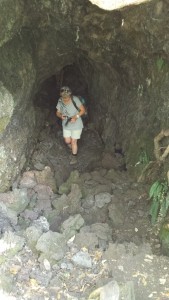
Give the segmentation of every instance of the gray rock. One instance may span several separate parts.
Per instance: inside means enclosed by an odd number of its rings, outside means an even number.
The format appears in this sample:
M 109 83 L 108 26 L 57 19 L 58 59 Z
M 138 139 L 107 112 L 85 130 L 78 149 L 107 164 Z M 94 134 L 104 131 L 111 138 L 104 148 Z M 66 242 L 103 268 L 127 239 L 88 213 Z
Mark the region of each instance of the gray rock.
M 0 203 L 0 227 L 2 231 L 6 228 L 7 230 L 7 227 L 15 227 L 15 225 L 17 225 L 18 220 L 17 213 L 9 208 L 6 207 L 5 203 L 1 202 Z
M 5 232 L 3 236 L 0 240 L 0 252 L 2 261 L 10 258 L 11 257 L 12 257 L 22 249 L 25 243 L 25 239 L 22 237 L 21 237 L 10 231 L 9 232 Z
M 111 184 L 107 185 L 109 184 L 98 184 L 96 181 L 96 185 L 86 186 L 83 187 L 83 193 L 85 196 L 86 197 L 90 195 L 96 195 L 100 193 L 111 193 L 112 189 Z
M 58 287 L 59 289 L 59 287 L 62 288 L 62 283 L 61 279 L 56 276 L 52 278 L 50 282 L 50 286 Z
M 37 219 L 39 214 L 37 213 L 39 212 L 28 209 L 26 209 L 19 215 L 25 219 L 33 221 Z
M 88 209 L 94 206 L 94 196 L 92 195 L 90 195 L 88 196 L 82 200 L 82 206 L 84 209 Z
M 111 243 L 110 242 L 108 248 L 104 253 L 103 258 L 109 261 L 109 260 L 111 261 L 113 259 L 117 260 L 126 255 L 126 250 L 127 252 L 125 245 L 121 244 Z
M 101 240 L 111 241 L 112 239 L 112 230 L 107 223 L 95 223 L 97 224 L 92 224 L 91 227 L 91 232 L 94 232 L 98 238 L 103 239 Z
M 66 210 L 65 209 L 69 208 L 68 196 L 65 194 L 63 194 L 59 197 L 58 197 L 52 201 L 52 203 L 53 207 L 57 210 L 58 214 L 62 213 Z
M 27 193 L 27 189 L 15 189 L 11 192 L 5 193 L 0 193 L 0 202 L 1 200 L 4 204 L 5 202 L 6 207 L 14 211 L 18 214 L 19 214 L 24 211 L 24 210 L 27 206 L 29 203 L 29 199 Z
M 87 252 L 83 252 L 81 251 L 77 253 L 72 257 L 72 261 L 73 261 L 75 265 L 77 265 L 81 267 L 88 268 L 92 268 L 92 261 L 90 256 Z
M 72 215 L 70 214 L 75 214 L 79 212 L 80 212 L 81 208 L 81 202 L 82 194 L 80 189 L 78 185 L 79 184 L 72 184 L 71 187 L 71 191 L 68 196 L 69 210 L 69 214 Z
M 67 194 L 69 193 L 71 189 L 71 185 L 74 183 L 79 183 L 80 179 L 79 173 L 76 169 L 75 171 L 72 171 L 67 181 L 62 184 L 59 188 L 59 194 Z
M 49 231 L 49 224 L 47 220 L 44 216 L 40 216 L 42 217 L 39 217 L 39 219 L 33 221 L 32 225 L 38 228 L 43 232 L 45 232 Z
M 95 196 L 95 205 L 100 208 L 101 208 L 105 205 L 109 203 L 110 203 L 111 199 L 111 195 L 108 193 L 101 193 L 96 195 Z
M 2 300 L 6 300 L 8 299 L 10 300 L 10 297 L 9 299 L 7 294 L 6 297 L 3 292 L 3 291 L 6 292 L 10 293 L 13 290 L 14 286 L 14 278 L 8 273 L 9 274 L 4 274 L 4 272 L 1 272 L 0 285 L 0 297 Z
M 110 218 L 112 222 L 114 227 L 118 227 L 122 225 L 123 225 L 125 219 L 125 215 L 124 208 L 121 203 L 116 201 L 115 203 L 111 203 L 108 208 L 109 212 L 109 218 Z
M 67 263 L 63 262 L 63 264 L 62 262 L 60 266 L 61 268 L 62 269 L 72 270 L 73 268 L 73 264 L 69 263 Z
M 61 231 L 65 237 L 67 241 L 69 239 L 76 234 L 79 229 L 84 225 L 84 219 L 82 218 L 80 214 L 78 214 L 74 216 L 70 216 L 67 220 L 65 220 L 61 226 Z
M 31 226 L 27 228 L 25 232 L 25 235 L 27 242 L 28 245 L 33 252 L 37 253 L 36 245 L 38 240 L 42 234 L 43 232 L 41 228 L 37 228 L 37 226 Z
M 54 177 L 54 173 L 53 172 L 49 166 L 45 166 L 45 168 L 41 171 L 34 171 L 35 176 L 37 183 L 41 185 L 45 185 L 51 188 L 51 190 L 55 193 L 57 192 L 57 188 L 56 181 Z
M 119 284 L 120 288 L 120 300 L 124 300 L 122 299 L 129 300 L 135 300 L 134 284 L 133 281 L 127 281 L 129 282 Z
M 53 191 L 52 190 L 49 186 L 37 184 L 34 188 L 34 190 L 37 194 L 37 198 L 36 209 L 40 212 L 50 211 L 52 208 L 51 203 L 51 199 L 53 195 Z
M 43 233 L 41 237 L 39 239 L 36 245 L 36 249 L 42 253 L 40 256 L 39 261 L 43 261 L 46 258 L 52 264 L 64 257 L 64 256 L 66 249 L 66 242 L 64 236 L 61 234 L 56 232 L 48 231 L 47 233 Z
M 42 286 L 46 287 L 48 286 L 50 281 L 52 277 L 52 273 L 51 272 L 43 271 L 40 269 L 32 269 L 32 271 L 30 273 L 30 277 L 31 279 L 35 279 L 38 284 Z
M 88 300 L 98 299 L 101 300 L 120 300 L 120 289 L 118 283 L 115 281 L 113 280 L 111 281 L 105 285 L 101 287 L 100 287 L 92 292 L 89 297 Z M 125 298 L 124 298 L 125 300 L 127 299 Z
M 42 171 L 44 169 L 45 165 L 45 164 L 42 163 L 37 161 L 36 163 L 35 161 L 34 168 L 37 169 L 38 171 Z
M 28 172 L 24 172 L 22 177 L 20 181 L 19 187 L 22 188 L 31 188 L 35 187 L 37 183 L 34 172 L 32 171 L 26 171 Z
M 88 249 L 95 249 L 99 244 L 98 238 L 95 233 L 91 232 L 85 232 L 87 233 L 81 232 L 79 233 L 77 233 L 75 237 L 74 243 L 80 248 L 86 247 Z
M 5 232 L 6 231 L 11 230 L 9 231 L 13 231 L 13 229 L 11 225 L 10 221 L 1 211 L 0 214 L 0 234 Z

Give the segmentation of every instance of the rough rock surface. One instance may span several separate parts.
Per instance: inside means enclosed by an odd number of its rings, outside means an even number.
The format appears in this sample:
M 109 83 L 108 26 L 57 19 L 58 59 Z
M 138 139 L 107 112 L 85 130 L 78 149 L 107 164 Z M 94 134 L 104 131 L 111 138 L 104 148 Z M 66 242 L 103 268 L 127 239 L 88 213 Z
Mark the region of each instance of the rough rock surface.
M 78 164 L 74 166 L 69 165 L 69 151 L 59 138 L 55 141 L 60 149 L 59 155 L 52 159 L 49 167 L 53 169 L 53 179 L 58 171 L 57 165 L 67 163 L 71 172 L 79 176 L 70 175 L 67 181 L 73 188 L 65 194 L 53 193 L 45 194 L 50 205 L 50 210 L 39 210 L 39 183 L 30 184 L 37 169 L 31 168 L 23 174 L 15 187 L 19 191 L 23 183 L 27 192 L 28 200 L 26 209 L 17 215 L 14 209 L 21 203 L 18 196 L 18 205 L 15 198 L 15 206 L 8 207 L 4 202 L 2 206 L 3 216 L 0 223 L 2 227 L 0 241 L 0 271 L 1 275 L 0 282 L 0 295 L 2 299 L 19 300 L 46 299 L 50 300 L 59 299 L 85 300 L 92 299 L 106 300 L 111 299 L 119 300 L 168 299 L 169 273 L 168 275 L 169 262 L 168 257 L 162 255 L 159 240 L 155 234 L 150 222 L 149 213 L 150 203 L 148 197 L 148 186 L 135 182 L 126 170 L 121 170 L 119 161 L 119 171 L 115 165 L 115 169 L 103 168 L 101 158 L 96 162 L 93 150 L 100 148 L 100 158 L 104 153 L 104 148 L 97 136 L 93 137 L 93 132 L 89 129 L 84 132 L 79 149 Z M 114 217 L 110 212 L 113 204 L 116 209 L 116 216 L 120 212 L 123 216 L 123 223 L 113 224 Z M 98 192 L 102 182 L 104 187 L 111 184 L 110 192 Z M 51 158 L 52 148 L 39 163 L 45 164 L 45 160 Z M 44 190 L 48 190 L 48 180 L 42 184 Z M 45 145 L 50 134 L 47 134 L 44 140 Z M 86 193 L 90 183 L 91 194 Z M 90 169 L 94 161 L 96 165 L 94 169 Z M 30 167 L 35 163 L 34 156 Z M 5 193 L 1 193 L 0 197 L 4 197 Z M 37 172 L 44 174 L 44 170 Z M 39 157 L 37 154 L 36 164 Z M 60 130 L 56 133 L 60 135 Z
M 142 148 L 152 160 L 153 156 L 153 139 L 160 129 L 168 126 L 168 91 L 169 69 L 168 57 L 169 53 L 169 26 L 168 21 L 169 5 L 167 0 L 161 1 L 152 1 L 112 11 L 105 11 L 85 0 L 62 0 L 46 1 L 2 0 L 0 4 L 0 24 L 2 29 L 0 33 L 0 168 L 0 190 L 5 191 L 10 188 L 32 154 L 39 134 L 45 123 L 46 119 L 56 103 L 56 97 L 49 99 L 47 90 L 41 88 L 45 86 L 45 81 L 54 75 L 55 79 L 55 96 L 63 80 L 66 66 L 72 65 L 73 70 L 66 83 L 68 83 L 77 94 L 83 85 L 88 91 L 91 118 L 94 122 L 94 126 L 100 133 L 108 149 L 113 149 L 115 145 L 120 145 L 126 155 L 126 163 L 133 173 L 137 173 L 142 166 L 138 165 Z M 38 167 L 43 169 L 42 164 Z M 44 147 L 43 151 L 48 150 Z

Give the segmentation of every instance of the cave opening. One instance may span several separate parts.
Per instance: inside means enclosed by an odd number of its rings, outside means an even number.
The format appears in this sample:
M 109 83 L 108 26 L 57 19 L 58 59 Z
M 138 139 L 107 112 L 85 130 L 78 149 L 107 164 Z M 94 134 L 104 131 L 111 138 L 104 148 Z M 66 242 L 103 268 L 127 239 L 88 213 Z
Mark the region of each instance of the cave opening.
M 42 82 L 34 98 L 34 104 L 35 108 L 36 106 L 42 109 L 47 108 L 52 111 L 56 110 L 56 105 L 60 96 L 60 90 L 62 86 L 67 86 L 71 88 L 72 94 L 78 96 L 78 95 L 88 99 L 88 105 L 90 101 L 90 97 L 86 80 L 78 66 L 74 63 L 75 64 L 68 65 L 62 68 L 58 73 L 53 75 Z
M 168 33 L 167 29 L 168 11 L 168 5 L 167 1 L 148 2 L 144 1 L 134 1 L 135 5 L 130 6 L 133 2 L 126 2 L 128 6 L 110 11 L 101 9 L 103 3 L 99 1 L 84 1 L 78 0 L 78 4 L 72 0 L 69 4 L 55 1 L 51 3 L 42 3 L 23 1 L 10 5 L 6 2 L 3 10 L 9 11 L 12 20 L 3 16 L 4 29 L 1 38 L 0 57 L 1 71 L 0 78 L 1 100 L 0 131 L 2 144 L 0 154 L 1 167 L 0 175 L 1 191 L 7 190 L 23 168 L 30 157 L 38 135 L 45 123 L 50 111 L 54 114 L 56 100 L 59 96 L 58 90 L 61 83 L 71 85 L 74 94 L 79 93 L 86 97 L 89 103 L 90 119 L 93 123 L 93 127 L 99 134 L 100 138 L 107 149 L 111 150 L 115 147 L 125 154 L 127 168 L 137 177 L 141 168 L 139 160 L 142 150 L 152 161 L 154 157 L 153 140 L 160 128 L 166 127 L 168 123 L 167 105 L 168 77 Z M 166 29 L 165 35 L 160 34 Z
M 100 153 L 100 149 L 104 147 L 104 142 L 99 131 L 99 125 L 97 129 L 92 118 L 92 114 L 95 115 L 94 108 L 91 95 L 90 95 L 88 82 L 89 78 L 86 78 L 81 67 L 83 62 L 83 64 L 88 70 L 89 66 L 84 59 L 82 61 L 78 59 L 78 63 L 69 64 L 65 66 L 55 74 L 43 81 L 39 87 L 33 100 L 34 109 L 38 111 L 41 116 L 42 116 L 38 133 L 36 140 L 30 151 L 32 154 L 23 171 L 27 169 L 35 169 L 39 170 L 43 169 L 48 164 L 55 173 L 55 177 L 57 180 L 58 184 L 60 184 L 69 177 L 72 168 L 69 168 L 69 163 L 67 160 L 70 156 L 61 158 L 61 152 L 60 154 L 59 148 L 63 146 L 63 140 L 61 136 L 62 129 L 61 121 L 56 116 L 56 106 L 60 96 L 60 88 L 63 86 L 70 86 L 73 95 L 77 96 L 81 96 L 86 100 L 87 106 L 87 119 L 83 120 L 84 124 L 84 132 L 82 135 L 82 140 L 78 141 L 81 154 L 82 149 L 91 149 L 91 158 L 89 158 L 90 154 L 86 152 L 86 162 L 77 168 L 82 171 L 92 170 L 97 163 L 92 164 L 93 153 L 96 159 Z M 52 148 L 54 148 L 54 154 L 49 155 L 50 149 L 50 144 L 52 144 Z M 102 87 L 99 86 L 97 88 L 97 94 Z M 90 133 L 86 133 L 88 128 L 90 128 Z M 57 163 L 61 159 L 62 165 Z M 96 147 L 92 149 L 92 148 L 96 142 Z M 89 139 L 89 143 L 84 140 Z M 56 140 L 56 144 L 52 142 Z M 45 147 L 45 154 L 43 148 L 43 147 Z M 62 172 L 62 176 L 58 174 Z M 92 75 L 93 71 L 89 73 Z M 49 158 L 53 155 L 52 159 Z M 90 139 L 94 140 L 90 142 Z M 79 65 L 79 60 L 80 62 L 80 68 Z M 90 69 L 91 71 L 91 64 Z
M 168 23 L 169 5 L 167 0 L 160 1 L 129 0 L 127 6 L 111 11 L 112 6 L 108 6 L 109 11 L 100 8 L 104 4 L 123 3 L 127 1 L 72 0 L 46 1 L 1 0 L 0 5 L 0 22 L 3 29 L 0 34 L 0 231 L 2 258 L 0 265 L 0 270 L 6 274 L 2 279 L 2 283 L 15 299 L 56 299 L 92 299 L 107 288 L 98 285 L 108 283 L 108 287 L 114 287 L 114 279 L 125 287 L 126 294 L 120 298 L 139 300 L 153 298 L 161 299 L 167 295 L 169 260 L 161 254 L 169 255 L 168 230 L 169 161 L 168 157 L 169 95 L 169 27 Z M 78 143 L 78 152 L 76 165 L 69 164 L 72 157 L 71 149 L 64 143 L 61 124 L 56 117 L 56 107 L 61 86 L 69 86 L 74 95 L 80 95 L 88 101 L 89 120 Z M 89 293 L 97 287 L 94 295 Z M 129 5 L 134 2 L 141 5 Z

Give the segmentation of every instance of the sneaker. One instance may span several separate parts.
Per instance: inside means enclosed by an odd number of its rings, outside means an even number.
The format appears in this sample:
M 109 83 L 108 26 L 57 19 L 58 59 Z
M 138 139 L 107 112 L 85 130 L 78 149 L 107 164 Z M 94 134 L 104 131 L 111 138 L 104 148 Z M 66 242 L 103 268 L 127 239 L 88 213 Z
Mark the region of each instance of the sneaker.
M 77 162 L 77 158 L 78 157 L 74 156 L 71 158 L 70 165 L 76 164 Z

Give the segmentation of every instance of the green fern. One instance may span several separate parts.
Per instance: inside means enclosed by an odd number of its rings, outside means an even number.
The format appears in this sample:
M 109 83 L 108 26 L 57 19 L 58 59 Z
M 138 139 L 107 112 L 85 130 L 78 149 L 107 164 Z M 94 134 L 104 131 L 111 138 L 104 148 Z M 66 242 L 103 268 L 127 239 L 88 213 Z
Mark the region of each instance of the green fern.
M 139 157 L 139 162 L 145 165 L 149 163 L 150 160 L 146 151 L 147 150 L 142 149 Z
M 164 59 L 162 58 L 158 58 L 156 62 L 156 64 L 159 72 L 163 67 L 164 65 Z
M 157 191 L 158 187 L 159 189 L 160 183 L 161 182 L 158 181 L 154 182 L 150 189 L 149 193 L 149 197 L 151 198 L 153 198 L 151 197 L 156 198 Z
M 152 199 L 152 202 L 150 210 L 151 220 L 152 224 L 155 224 L 156 220 L 157 222 L 158 217 L 164 218 L 166 216 L 169 206 L 169 190 L 167 182 L 165 181 L 163 182 L 157 181 L 153 183 L 150 189 L 149 194 L 150 199 Z

